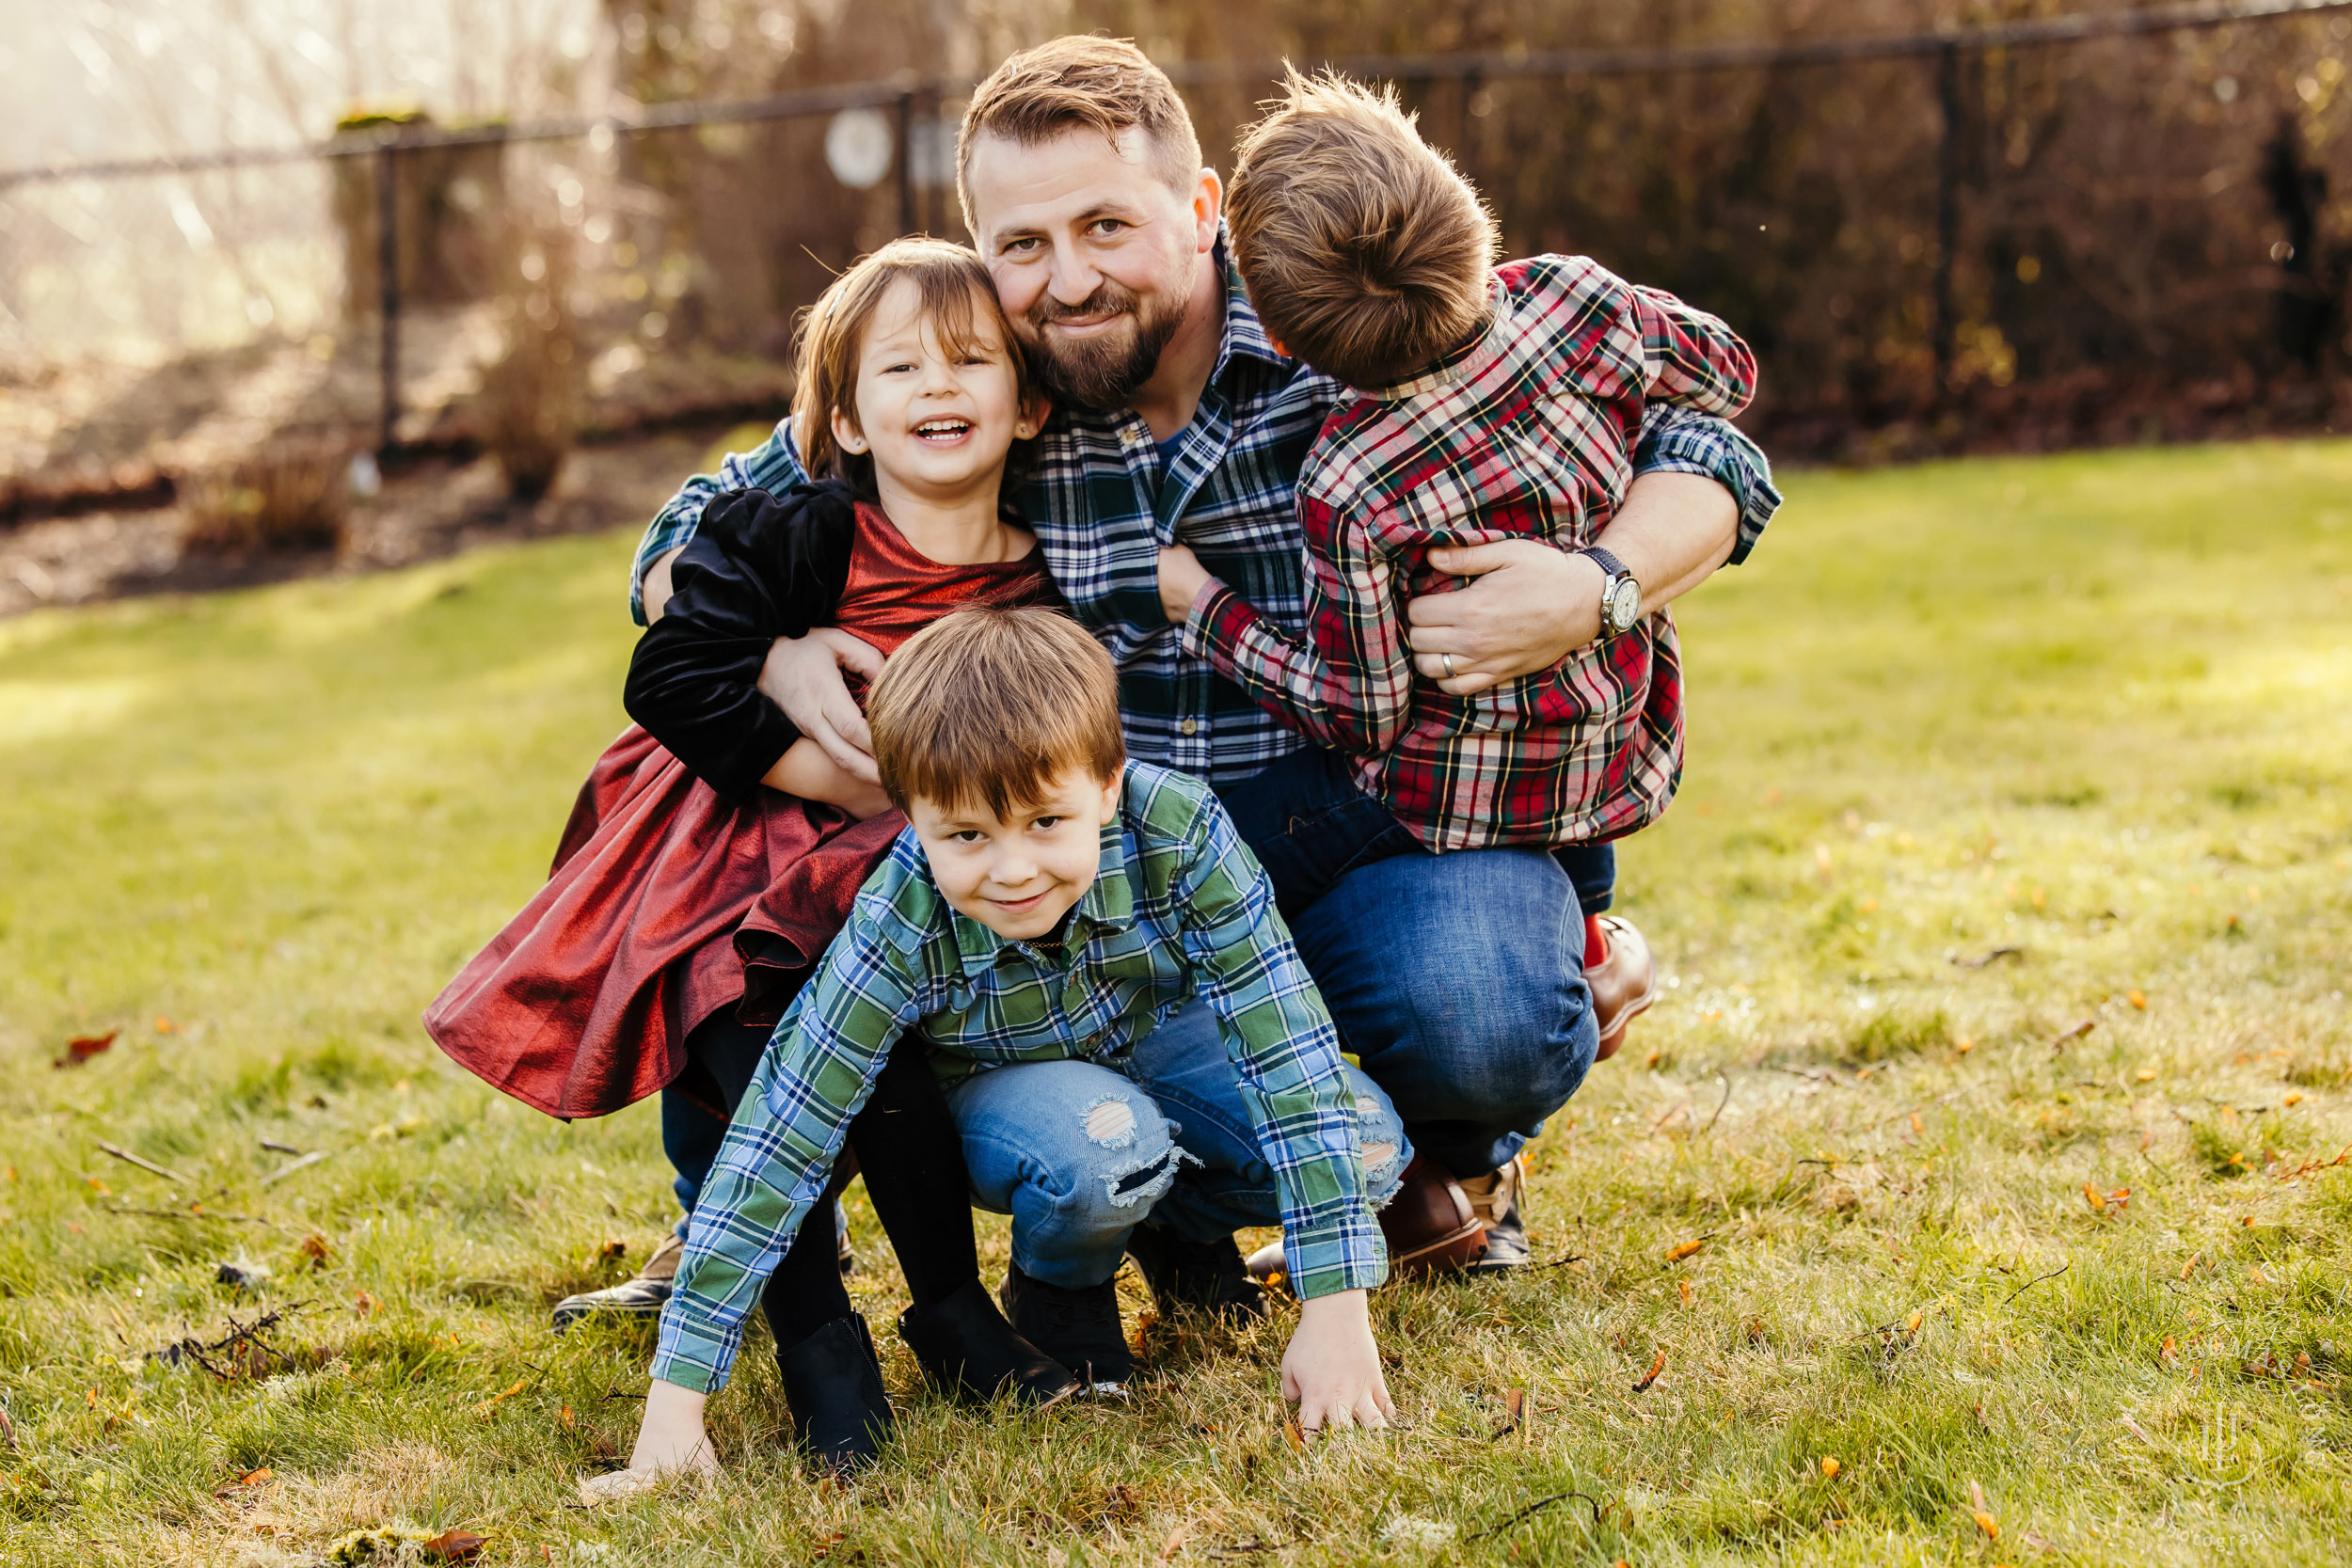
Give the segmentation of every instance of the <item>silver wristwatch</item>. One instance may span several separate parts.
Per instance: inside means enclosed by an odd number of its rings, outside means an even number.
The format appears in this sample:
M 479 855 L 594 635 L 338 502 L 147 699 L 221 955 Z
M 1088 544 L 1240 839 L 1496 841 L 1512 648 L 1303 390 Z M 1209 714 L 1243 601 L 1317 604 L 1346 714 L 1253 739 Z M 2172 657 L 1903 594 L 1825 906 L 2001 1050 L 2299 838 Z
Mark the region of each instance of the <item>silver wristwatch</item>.
M 1577 552 L 1593 560 L 1606 573 L 1600 599 L 1600 638 L 1606 640 L 1618 636 L 1630 629 L 1642 618 L 1643 592 L 1638 581 L 1619 559 L 1604 548 L 1595 546 Z

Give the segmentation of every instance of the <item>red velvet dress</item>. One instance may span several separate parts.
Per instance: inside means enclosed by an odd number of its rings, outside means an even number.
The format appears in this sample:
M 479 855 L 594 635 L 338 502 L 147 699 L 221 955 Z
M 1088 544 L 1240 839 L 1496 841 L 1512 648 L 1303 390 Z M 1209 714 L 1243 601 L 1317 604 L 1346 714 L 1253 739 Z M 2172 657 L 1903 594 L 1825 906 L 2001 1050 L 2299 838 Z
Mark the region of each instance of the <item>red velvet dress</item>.
M 615 1111 L 665 1086 L 685 1066 L 685 1036 L 723 1007 L 734 1006 L 746 1022 L 773 1022 L 790 990 L 846 922 L 855 894 L 906 824 L 895 810 L 859 823 L 838 809 L 764 788 L 743 808 L 730 806 L 634 723 L 601 755 L 581 790 L 558 847 L 549 880 L 448 986 L 424 1015 L 429 1034 L 452 1058 L 507 1094 L 560 1118 L 594 1117 Z M 963 603 L 1053 602 L 1040 551 L 1013 562 L 946 566 L 919 554 L 876 507 L 862 504 L 835 624 L 889 655 L 922 627 Z

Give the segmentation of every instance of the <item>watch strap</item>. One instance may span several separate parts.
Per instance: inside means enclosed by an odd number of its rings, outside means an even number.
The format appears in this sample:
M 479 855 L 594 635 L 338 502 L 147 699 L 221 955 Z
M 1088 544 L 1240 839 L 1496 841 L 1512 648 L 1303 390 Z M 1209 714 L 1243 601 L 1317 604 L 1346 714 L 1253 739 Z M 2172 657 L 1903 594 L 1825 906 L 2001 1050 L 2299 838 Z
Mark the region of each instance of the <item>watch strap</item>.
M 1598 546 L 1588 546 L 1576 552 L 1591 559 L 1603 569 L 1604 573 L 1610 578 L 1630 575 L 1624 563 L 1609 550 Z

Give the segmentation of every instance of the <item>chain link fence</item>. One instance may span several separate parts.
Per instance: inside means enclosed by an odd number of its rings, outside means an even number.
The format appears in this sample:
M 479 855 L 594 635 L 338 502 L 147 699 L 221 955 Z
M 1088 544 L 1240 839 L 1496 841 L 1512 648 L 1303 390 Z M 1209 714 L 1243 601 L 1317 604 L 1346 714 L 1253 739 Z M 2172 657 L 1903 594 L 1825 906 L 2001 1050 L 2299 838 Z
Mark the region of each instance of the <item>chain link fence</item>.
M 792 315 L 848 258 L 903 230 L 962 233 L 953 197 L 953 130 L 971 82 L 1009 47 L 1089 22 L 1134 33 L 1170 62 L 1215 158 L 1288 56 L 1396 82 L 1495 205 L 1510 250 L 1581 250 L 1722 312 L 1757 343 L 1769 371 L 1756 427 L 1797 453 L 1894 455 L 2036 418 L 2034 397 L 2097 407 L 2103 426 L 2057 417 L 2046 439 L 2166 434 L 2180 407 L 2256 406 L 2297 387 L 2322 420 L 2344 344 L 2343 67 L 2352 0 L 2241 0 L 2059 11 L 2035 4 L 1975 8 L 1976 24 L 1677 46 L 1678 33 L 1785 18 L 1773 5 L 1549 8 L 1625 41 L 1565 48 L 1547 41 L 1543 7 L 1465 4 L 1441 25 L 1376 5 L 1337 21 L 1324 8 L 1276 1 L 1243 17 L 1203 6 L 730 5 L 718 0 L 607 0 L 598 11 L 549 4 L 541 59 L 506 71 L 611 109 L 444 124 L 411 110 L 349 116 L 325 142 L 248 140 L 206 151 L 31 163 L 0 174 L 0 515 L 152 496 L 260 441 L 325 433 L 383 451 L 481 445 L 516 421 L 499 393 L 577 403 L 564 417 L 592 435 L 777 406 Z M 1920 7 L 1858 5 L 1864 20 L 1923 20 Z M 1397 40 L 1448 42 L 1445 53 L 1384 53 Z

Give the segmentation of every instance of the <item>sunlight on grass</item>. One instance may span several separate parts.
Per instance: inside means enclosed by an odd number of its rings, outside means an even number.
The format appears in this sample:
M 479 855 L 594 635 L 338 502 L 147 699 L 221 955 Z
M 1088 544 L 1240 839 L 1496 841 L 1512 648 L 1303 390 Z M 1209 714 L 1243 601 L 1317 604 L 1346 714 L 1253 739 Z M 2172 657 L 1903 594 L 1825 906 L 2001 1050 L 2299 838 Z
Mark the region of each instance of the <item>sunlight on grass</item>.
M 0 636 L 0 1559 L 307 1562 L 344 1530 L 401 1521 L 489 1535 L 486 1561 L 988 1561 L 2001 1562 L 2340 1562 L 2351 1518 L 2352 1147 L 2352 607 L 2351 444 L 2307 442 L 1791 476 L 1789 508 L 1756 554 L 1684 607 L 1692 731 L 1684 793 L 1663 823 L 1623 847 L 1623 904 L 1661 952 L 1664 1000 L 1534 1147 L 1531 1229 L 1544 1267 L 1502 1283 L 1401 1286 L 1377 1298 L 1405 1432 L 1291 1448 L 1275 1377 L 1287 1320 L 1241 1333 L 1152 1323 L 1135 1400 L 997 1419 L 924 1396 L 889 1325 L 904 1298 L 869 1212 L 851 1201 L 864 1268 L 851 1282 L 902 1402 L 898 1443 L 856 1488 L 811 1489 L 774 1445 L 784 1411 L 764 1351 L 712 1409 L 723 1479 L 596 1514 L 565 1508 L 574 1478 L 627 1451 L 650 1339 L 642 1328 L 547 1335 L 552 1299 L 628 1272 L 671 1217 L 652 1107 L 565 1128 L 502 1101 L 438 1058 L 416 1022 L 423 1003 L 534 886 L 585 767 L 619 726 L 628 537 L 581 538 L 468 556 L 403 574 L 26 617 Z M 145 1357 L 184 1336 L 208 1345 L 271 1307 L 292 1311 L 266 1354 L 210 1373 Z M 273 1271 L 257 1296 L 215 1281 L 237 1259 Z M 112 1048 L 67 1068 L 68 1040 L 113 1032 Z M 983 1219 L 985 1268 L 1003 1267 L 1002 1225 Z

